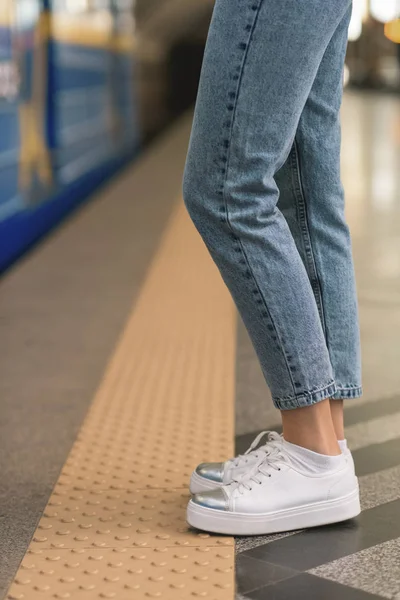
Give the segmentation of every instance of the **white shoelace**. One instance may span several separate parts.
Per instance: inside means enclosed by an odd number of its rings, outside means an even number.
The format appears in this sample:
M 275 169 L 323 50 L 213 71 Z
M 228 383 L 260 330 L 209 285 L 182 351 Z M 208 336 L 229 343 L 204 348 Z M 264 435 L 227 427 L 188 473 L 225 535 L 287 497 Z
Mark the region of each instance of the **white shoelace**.
M 280 442 L 282 441 L 282 436 L 276 432 L 267 430 L 260 433 L 254 440 L 249 448 L 244 454 L 240 455 L 233 459 L 229 461 L 234 467 L 238 467 L 244 464 L 248 463 L 249 454 L 253 456 L 257 459 L 262 457 L 268 455 L 270 448 L 271 443 Z M 262 446 L 258 447 L 261 441 L 267 435 L 267 442 Z
M 262 484 L 263 480 L 262 477 L 272 477 L 271 471 L 280 471 L 281 469 L 280 465 L 284 462 L 288 462 L 288 457 L 281 443 L 274 441 L 269 444 L 268 453 L 253 467 L 246 473 L 233 480 L 237 490 L 241 495 L 247 490 L 252 490 L 252 484 Z

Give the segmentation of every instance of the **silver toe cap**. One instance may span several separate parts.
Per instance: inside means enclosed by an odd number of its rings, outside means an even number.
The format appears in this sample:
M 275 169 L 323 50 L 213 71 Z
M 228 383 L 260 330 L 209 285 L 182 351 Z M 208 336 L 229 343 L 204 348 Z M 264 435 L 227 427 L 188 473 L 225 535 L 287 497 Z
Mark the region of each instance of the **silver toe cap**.
M 196 504 L 200 506 L 216 510 L 227 511 L 229 510 L 228 498 L 223 489 L 224 488 L 216 488 L 216 489 L 196 494 L 192 497 L 192 501 Z
M 196 469 L 196 473 L 200 476 L 209 480 L 219 483 L 223 483 L 224 463 L 201 463 Z

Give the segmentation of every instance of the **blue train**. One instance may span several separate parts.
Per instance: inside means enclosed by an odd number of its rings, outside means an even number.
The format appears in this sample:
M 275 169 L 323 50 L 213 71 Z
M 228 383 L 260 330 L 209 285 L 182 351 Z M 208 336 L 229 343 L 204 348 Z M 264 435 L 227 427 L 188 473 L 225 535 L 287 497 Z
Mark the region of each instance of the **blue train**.
M 0 13 L 0 271 L 4 269 L 31 244 L 122 165 L 136 153 L 140 143 L 135 84 L 135 26 L 133 14 L 133 0 L 1 0 Z

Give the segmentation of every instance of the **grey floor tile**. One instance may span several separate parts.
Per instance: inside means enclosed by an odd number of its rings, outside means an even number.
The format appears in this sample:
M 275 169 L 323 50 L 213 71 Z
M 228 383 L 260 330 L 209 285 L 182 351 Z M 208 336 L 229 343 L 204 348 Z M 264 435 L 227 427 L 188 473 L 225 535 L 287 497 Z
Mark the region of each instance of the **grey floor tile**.
M 368 475 L 359 478 L 361 502 L 362 510 L 366 510 L 382 504 L 400 499 L 400 465 L 392 468 L 387 469 Z
M 400 596 L 400 538 L 367 549 L 347 557 L 319 567 L 311 571 L 312 574 L 354 587 L 392 599 Z
M 377 600 L 382 597 L 349 587 L 305 573 L 297 576 L 257 590 L 249 593 L 247 596 L 253 600 Z
M 365 511 L 356 519 L 340 524 L 307 530 L 292 536 L 246 551 L 244 555 L 301 571 L 309 570 L 384 542 L 400 537 L 400 499 Z

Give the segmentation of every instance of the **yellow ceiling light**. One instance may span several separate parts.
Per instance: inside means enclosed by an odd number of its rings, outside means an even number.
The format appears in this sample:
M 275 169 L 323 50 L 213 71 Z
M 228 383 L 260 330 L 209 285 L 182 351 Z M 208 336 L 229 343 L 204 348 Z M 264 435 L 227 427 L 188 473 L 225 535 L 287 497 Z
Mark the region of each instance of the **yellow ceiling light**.
M 389 22 L 385 24 L 384 33 L 385 31 L 385 36 L 390 40 L 396 43 L 400 43 L 400 18 L 397 19 Z

